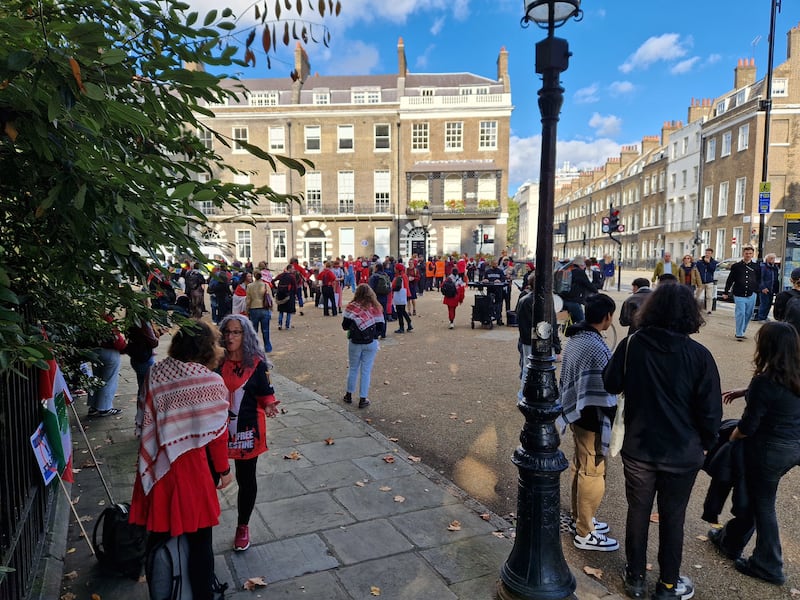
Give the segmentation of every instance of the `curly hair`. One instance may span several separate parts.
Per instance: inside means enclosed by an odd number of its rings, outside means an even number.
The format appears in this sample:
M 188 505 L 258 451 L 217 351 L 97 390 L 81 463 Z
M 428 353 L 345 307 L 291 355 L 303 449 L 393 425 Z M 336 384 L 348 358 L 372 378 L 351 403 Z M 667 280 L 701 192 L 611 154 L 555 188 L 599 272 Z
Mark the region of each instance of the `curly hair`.
M 272 364 L 267 360 L 265 355 L 259 345 L 257 334 L 249 319 L 243 315 L 237 314 L 232 314 L 223 318 L 219 325 L 219 330 L 225 330 L 228 323 L 235 321 L 239 323 L 243 331 L 242 340 L 243 364 L 247 367 L 252 367 L 256 362 L 257 358 L 265 362 L 269 367 Z M 227 352 L 225 357 L 227 360 Z
M 797 368 L 798 357 L 800 357 L 800 338 L 794 326 L 786 322 L 774 321 L 765 323 L 755 335 L 756 347 L 754 358 L 755 371 L 753 375 L 764 375 L 786 388 L 796 395 L 800 395 L 800 372 Z
M 212 370 L 216 368 L 223 358 L 223 351 L 219 344 L 220 334 L 216 326 L 200 320 L 192 320 L 185 324 L 173 335 L 168 355 L 177 360 L 184 362 L 193 362 L 201 364 Z
M 699 303 L 695 300 L 693 292 L 688 286 L 671 283 L 666 284 L 662 283 L 652 292 L 648 296 L 636 313 L 635 323 L 638 328 L 642 328 L 650 326 L 662 328 L 679 333 L 688 334 L 696 333 L 705 322 L 702 316 Z
M 375 293 L 369 285 L 365 283 L 363 283 L 358 285 L 358 286 L 351 302 L 366 307 L 371 306 L 380 310 L 382 310 L 382 306 L 377 299 Z

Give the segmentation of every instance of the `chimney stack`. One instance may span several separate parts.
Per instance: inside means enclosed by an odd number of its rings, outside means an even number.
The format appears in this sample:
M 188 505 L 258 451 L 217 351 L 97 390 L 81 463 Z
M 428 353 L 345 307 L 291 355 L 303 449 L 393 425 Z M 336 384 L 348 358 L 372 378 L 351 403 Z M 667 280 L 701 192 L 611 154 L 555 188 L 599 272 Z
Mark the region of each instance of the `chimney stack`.
M 398 40 L 397 48 L 398 56 L 398 76 L 404 78 L 407 74 L 407 61 L 404 48 L 404 42 L 402 36 Z
M 756 80 L 756 72 L 755 61 L 754 57 L 749 59 L 739 59 L 735 70 L 734 89 L 738 90 L 747 86 L 754 84 Z
M 510 93 L 510 82 L 508 70 L 508 51 L 502 46 L 497 61 L 497 80 L 503 83 L 503 89 L 504 93 Z
M 699 120 L 705 121 L 712 116 L 712 99 L 698 99 L 692 98 L 690 106 L 688 110 L 688 115 L 687 120 L 689 124 Z

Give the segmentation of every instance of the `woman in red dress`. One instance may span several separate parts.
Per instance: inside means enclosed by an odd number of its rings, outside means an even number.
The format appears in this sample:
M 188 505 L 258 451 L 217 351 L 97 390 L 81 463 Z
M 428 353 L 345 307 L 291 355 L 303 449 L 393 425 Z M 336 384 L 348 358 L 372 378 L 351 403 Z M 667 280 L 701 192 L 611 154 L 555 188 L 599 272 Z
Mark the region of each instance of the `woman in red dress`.
M 211 599 L 215 580 L 211 528 L 219 523 L 220 506 L 216 490 L 228 486 L 232 479 L 226 450 L 228 413 L 228 395 L 222 378 L 211 370 L 217 366 L 222 355 L 217 328 L 197 320 L 191 326 L 180 329 L 173 337 L 168 357 L 152 366 L 145 383 L 138 466 L 130 512 L 130 522 L 144 526 L 148 531 L 148 552 L 171 537 L 186 534 L 189 540 L 188 574 L 192 589 L 192 597 L 197 600 Z
M 257 495 L 256 467 L 258 456 L 267 450 L 266 437 L 266 417 L 275 417 L 278 413 L 277 404 L 269 374 L 270 363 L 259 346 L 257 335 L 249 319 L 240 315 L 229 315 L 220 322 L 225 356 L 219 370 L 227 389 L 230 420 L 228 431 L 228 456 L 234 460 L 236 479 L 239 488 L 237 500 L 238 518 L 234 542 L 234 551 L 244 551 L 250 547 L 249 522 Z

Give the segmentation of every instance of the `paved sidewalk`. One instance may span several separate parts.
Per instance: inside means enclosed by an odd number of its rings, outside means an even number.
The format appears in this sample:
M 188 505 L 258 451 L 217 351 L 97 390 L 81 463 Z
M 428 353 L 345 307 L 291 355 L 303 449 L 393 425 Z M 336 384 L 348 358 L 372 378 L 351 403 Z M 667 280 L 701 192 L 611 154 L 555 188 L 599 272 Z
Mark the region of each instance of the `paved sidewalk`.
M 379 587 L 381 598 L 402 600 L 493 599 L 500 569 L 512 547 L 510 523 L 484 508 L 362 420 L 364 411 L 351 411 L 275 373 L 273 380 L 283 413 L 268 423 L 269 452 L 259 458 L 259 489 L 256 507 L 250 523 L 252 546 L 247 552 L 235 553 L 231 550 L 236 522 L 236 484 L 221 492 L 222 521 L 214 531 L 216 570 L 221 581 L 231 584 L 226 598 L 270 598 L 336 600 L 375 598 Z M 83 421 L 88 435 L 117 501 L 127 501 L 131 496 L 138 445 L 133 436 L 135 376 L 124 363 L 116 405 L 126 409 L 121 416 Z M 58 593 L 43 591 L 42 598 L 90 600 L 95 593 L 103 600 L 147 599 L 146 583 L 104 574 L 96 565 L 64 501 L 57 519 L 70 519 L 63 578 Z M 79 432 L 74 429 L 75 467 L 81 469 L 72 490 L 73 501 L 90 534 L 97 516 L 108 503 Z M 604 587 L 575 568 L 579 599 L 614 598 Z M 244 591 L 242 585 L 250 577 L 263 577 L 268 587 Z M 79 416 L 86 412 L 82 399 L 77 404 Z M 460 531 L 447 529 L 455 521 L 460 522 Z

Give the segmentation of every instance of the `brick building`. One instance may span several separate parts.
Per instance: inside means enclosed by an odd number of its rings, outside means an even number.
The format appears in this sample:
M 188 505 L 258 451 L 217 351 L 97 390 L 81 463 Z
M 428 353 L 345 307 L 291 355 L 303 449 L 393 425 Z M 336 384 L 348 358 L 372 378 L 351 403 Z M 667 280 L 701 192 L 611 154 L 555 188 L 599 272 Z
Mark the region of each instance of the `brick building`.
M 293 255 L 308 261 L 343 255 L 406 256 L 423 253 L 425 234 L 418 217 L 426 203 L 432 214 L 427 254 L 466 252 L 498 253 L 505 248 L 511 99 L 507 52 L 502 49 L 497 60 L 497 79 L 466 73 L 416 74 L 408 71 L 402 38 L 398 43 L 398 74 L 388 75 L 328 76 L 312 75 L 307 56 L 299 42 L 295 51 L 296 81 L 286 78 L 241 80 L 249 92 L 241 101 L 212 106 L 215 116 L 199 119 L 232 139 L 231 149 L 206 136 L 225 161 L 250 174 L 236 181 L 270 186 L 275 192 L 303 195 L 303 203 L 276 204 L 265 201 L 240 216 L 230 211 L 217 213 L 210 203 L 200 206 L 209 220 L 203 235 L 226 247 L 230 259 L 264 259 L 279 266 Z M 279 164 L 276 170 L 235 144 L 241 139 L 274 153 L 315 163 L 303 177 Z M 480 227 L 485 235 L 475 246 L 473 232 Z

